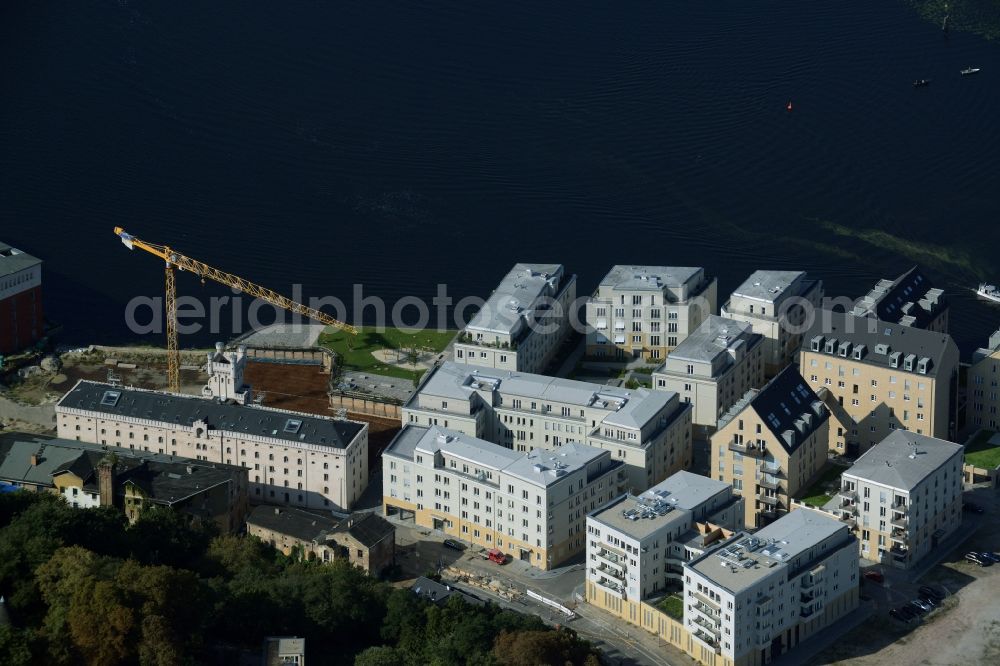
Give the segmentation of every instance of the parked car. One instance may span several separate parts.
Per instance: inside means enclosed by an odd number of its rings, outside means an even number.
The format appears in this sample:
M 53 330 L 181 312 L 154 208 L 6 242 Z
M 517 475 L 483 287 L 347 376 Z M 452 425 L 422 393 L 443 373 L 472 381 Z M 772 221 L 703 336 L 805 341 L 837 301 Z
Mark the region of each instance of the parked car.
M 996 563 L 1000 562 L 1000 554 L 994 552 L 982 551 L 977 554 L 982 558 L 984 558 Z
M 497 549 L 490 549 L 487 553 L 487 559 L 501 565 L 507 562 L 507 556 L 501 551 Z
M 924 603 L 918 600 L 911 600 L 909 603 L 911 607 L 919 613 L 922 614 L 930 611 L 931 607 Z
M 963 510 L 969 512 L 978 514 L 982 514 L 985 512 L 984 508 L 976 504 L 967 502 L 963 504 Z
M 938 602 L 931 597 L 927 595 L 918 595 L 917 599 L 927 605 L 932 609 L 938 607 Z
M 896 609 L 891 609 L 889 612 L 889 616 L 896 620 L 907 624 L 911 622 L 912 618 L 906 616 Z
M 446 539 L 442 542 L 444 547 L 459 551 L 464 551 L 466 547 L 459 542 L 455 540 L 451 539 Z
M 881 584 L 884 582 L 884 575 L 878 571 L 872 570 L 868 570 L 863 573 L 864 578 L 876 583 Z
M 965 555 L 965 560 L 977 564 L 982 567 L 987 566 L 987 562 L 980 558 L 978 554 L 974 552 L 970 552 Z
M 944 599 L 944 595 L 939 592 L 933 588 L 926 586 L 922 586 L 917 590 L 920 594 L 934 599 L 938 603 Z
M 905 617 L 909 620 L 915 619 L 918 615 L 916 611 L 910 607 L 906 606 L 902 606 L 896 609 L 897 612 Z

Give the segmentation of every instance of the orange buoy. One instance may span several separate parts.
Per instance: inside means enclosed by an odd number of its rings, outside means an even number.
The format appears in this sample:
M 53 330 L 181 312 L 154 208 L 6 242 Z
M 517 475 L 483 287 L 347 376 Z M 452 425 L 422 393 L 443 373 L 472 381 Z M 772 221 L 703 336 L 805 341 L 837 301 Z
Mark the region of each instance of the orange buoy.
M 789 101 L 786 106 L 787 111 L 792 111 L 793 107 L 793 105 L 791 101 Z

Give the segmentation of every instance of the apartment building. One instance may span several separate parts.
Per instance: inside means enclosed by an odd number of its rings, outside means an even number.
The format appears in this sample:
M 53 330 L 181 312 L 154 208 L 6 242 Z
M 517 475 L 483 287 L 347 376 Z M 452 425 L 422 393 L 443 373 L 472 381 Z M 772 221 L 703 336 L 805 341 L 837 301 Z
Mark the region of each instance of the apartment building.
M 872 317 L 882 321 L 944 333 L 948 333 L 949 305 L 941 289 L 935 287 L 916 265 L 896 279 L 881 279 L 868 294 L 858 301 L 852 312 L 855 316 Z
M 0 241 L 0 354 L 10 354 L 30 346 L 39 340 L 44 334 L 44 321 L 41 288 L 42 271 L 41 266 L 43 261 Z
M 1000 430 L 1000 371 L 1000 329 L 989 338 L 988 347 L 978 349 L 973 353 L 972 361 L 967 373 L 967 391 L 966 424 L 975 428 L 987 428 L 995 431 Z
M 585 312 L 588 329 L 585 354 L 594 358 L 625 359 L 642 358 L 655 361 L 663 358 L 701 324 L 717 308 L 717 279 L 707 277 L 704 268 L 694 267 L 634 266 L 616 265 L 601 281 L 595 294 L 587 301 Z
M 858 543 L 845 524 L 824 513 L 807 509 L 797 509 L 753 534 L 740 533 L 702 556 L 684 564 L 684 624 L 696 641 L 689 655 L 704 663 L 719 663 L 718 656 L 726 666 L 757 666 L 770 663 L 857 608 L 859 593 Z
M 704 553 L 715 540 L 726 538 L 743 528 L 743 499 L 733 493 L 730 485 L 682 470 L 639 495 L 623 495 L 587 515 L 586 597 L 589 603 L 636 624 L 641 612 L 640 602 L 674 587 L 683 586 L 683 563 Z
M 45 438 L 27 434 L 16 433 L 0 442 L 0 484 L 37 492 L 51 492 L 61 496 L 73 508 L 117 507 L 131 523 L 137 520 L 144 509 L 151 506 L 169 509 L 184 514 L 193 520 L 216 523 L 222 533 L 235 533 L 241 530 L 248 510 L 247 470 L 242 467 L 149 453 L 72 440 Z
M 256 503 L 279 503 L 305 508 L 347 510 L 360 497 L 368 482 L 368 424 L 213 399 L 80 380 L 55 406 L 58 434 L 63 438 L 245 467 L 249 475 L 250 500 Z
M 766 376 L 772 377 L 794 361 L 802 340 L 799 330 L 813 310 L 819 309 L 824 294 L 821 280 L 809 278 L 804 271 L 788 271 L 757 270 L 733 292 L 721 309 L 721 315 L 727 318 L 750 323 L 754 332 L 764 336 L 763 356 Z
M 841 489 L 831 508 L 850 524 L 860 538 L 860 553 L 863 558 L 903 569 L 911 568 L 962 525 L 963 447 L 948 441 L 897 429 L 860 457 L 841 477 Z
M 822 470 L 827 460 L 830 411 L 808 386 L 795 367 L 790 366 L 759 390 L 752 390 L 720 419 L 718 430 L 711 438 L 710 470 L 718 480 L 732 485 L 745 499 L 745 525 L 752 527 L 760 527 L 779 518 L 790 510 L 790 499 L 809 486 Z
M 826 389 L 825 399 L 835 414 L 830 440 L 832 451 L 851 456 L 861 455 L 896 429 L 905 429 L 943 439 L 954 439 L 956 394 L 958 380 L 959 350 L 948 334 L 862 317 L 822 310 L 806 333 L 800 356 L 800 370 L 815 390 Z
M 561 264 L 537 264 L 517 263 L 504 278 L 483 306 L 461 333 L 454 346 L 454 358 L 457 362 L 497 369 L 527 372 L 543 372 L 570 330 L 570 313 L 576 298 L 576 275 L 567 275 Z
M 613 457 L 626 465 L 631 491 L 642 491 L 677 471 L 688 468 L 692 460 L 691 431 L 691 408 L 674 393 L 641 389 L 629 390 L 603 385 L 538 375 L 505 371 L 500 372 L 448 362 L 435 369 L 401 410 L 402 424 L 432 425 L 450 428 L 521 453 L 535 449 L 557 450 L 567 442 L 574 441 L 610 451 Z
M 383 453 L 383 504 L 385 513 L 487 548 L 495 548 L 542 569 L 548 569 L 584 550 L 587 513 L 626 491 L 626 476 L 623 464 L 603 450 L 569 441 L 555 451 L 535 450 L 523 454 L 461 432 L 434 426 L 406 425 Z
M 656 389 L 677 392 L 682 400 L 692 405 L 692 420 L 697 434 L 704 437 L 714 432 L 720 417 L 749 390 L 764 385 L 764 368 L 762 356 L 763 336 L 753 332 L 751 324 L 711 315 L 670 353 L 662 366 L 653 373 L 653 385 Z

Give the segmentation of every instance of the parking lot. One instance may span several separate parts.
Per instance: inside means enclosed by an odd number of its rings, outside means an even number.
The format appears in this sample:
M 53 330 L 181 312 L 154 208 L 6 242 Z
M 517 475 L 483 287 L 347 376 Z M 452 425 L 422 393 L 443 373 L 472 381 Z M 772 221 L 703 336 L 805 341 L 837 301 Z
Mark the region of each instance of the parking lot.
M 982 567 L 963 559 L 969 551 L 1000 551 L 1000 519 L 996 491 L 983 488 L 966 493 L 966 499 L 984 508 L 984 514 L 963 513 L 963 526 L 952 538 L 953 551 L 943 557 L 940 564 L 910 573 L 871 567 L 886 576 L 882 584 L 864 579 L 862 594 L 872 600 L 876 611 L 866 623 L 847 634 L 813 660 L 813 664 L 845 664 L 860 665 L 891 664 L 939 666 L 1000 663 L 1000 563 Z M 906 623 L 890 617 L 889 611 L 908 604 L 917 597 L 921 586 L 929 587 L 944 598 L 938 607 Z

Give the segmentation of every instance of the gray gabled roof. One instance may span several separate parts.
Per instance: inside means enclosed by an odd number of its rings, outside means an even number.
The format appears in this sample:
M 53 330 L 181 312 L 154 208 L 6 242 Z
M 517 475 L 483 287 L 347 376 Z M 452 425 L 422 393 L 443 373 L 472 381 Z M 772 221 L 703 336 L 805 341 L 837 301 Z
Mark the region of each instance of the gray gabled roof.
M 304 542 L 320 542 L 326 535 L 337 527 L 338 521 L 331 517 L 321 515 L 293 507 L 281 507 L 261 505 L 255 508 L 247 518 L 248 524 L 289 536 Z
M 742 340 L 748 349 L 762 342 L 763 336 L 753 333 L 751 324 L 715 315 L 710 315 L 667 356 L 671 359 L 705 363 L 711 363 L 719 356 L 728 353 L 729 348 Z
M 951 442 L 904 430 L 897 429 L 861 456 L 844 474 L 879 484 L 908 491 L 914 488 L 949 460 L 963 450 L 962 446 Z
M 205 421 L 211 429 L 285 440 L 289 442 L 328 446 L 334 448 L 346 448 L 366 425 L 361 423 L 262 407 L 223 402 L 214 399 L 115 386 L 108 384 L 82 380 L 58 402 L 57 408 L 69 408 L 120 416 L 144 419 L 191 428 L 196 421 Z M 109 394 L 118 393 L 116 400 L 104 399 Z
M 0 241 L 0 278 L 10 275 L 41 264 L 42 260 Z
M 511 269 L 467 326 L 465 330 L 511 335 L 515 334 L 520 327 L 522 318 L 534 319 L 536 303 L 543 296 L 554 297 L 558 292 L 565 272 L 563 266 L 559 264 L 518 263 Z

